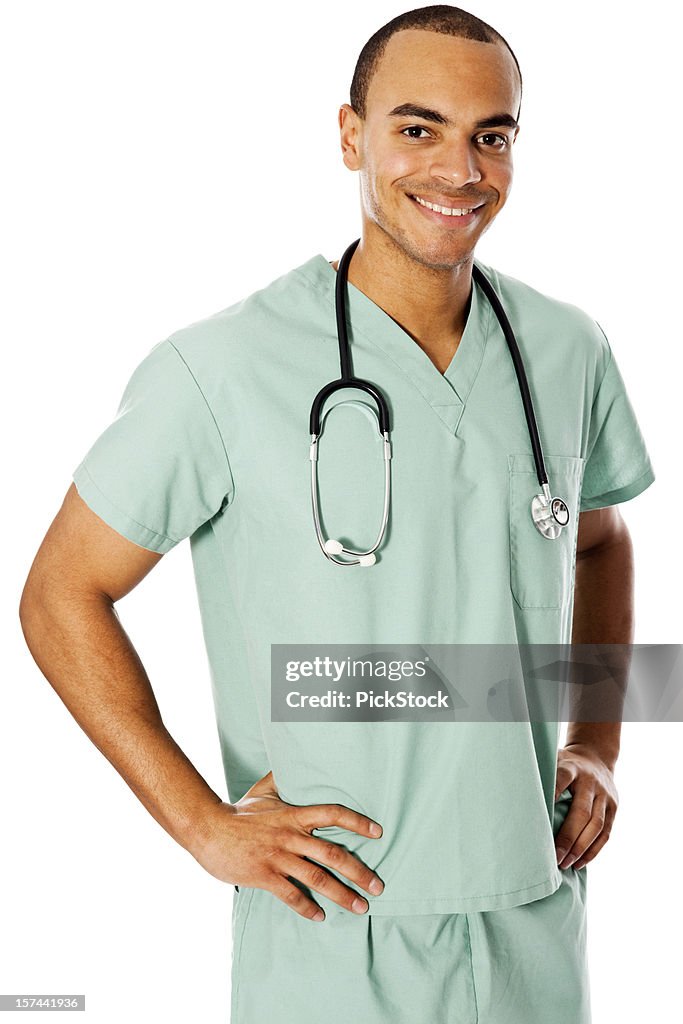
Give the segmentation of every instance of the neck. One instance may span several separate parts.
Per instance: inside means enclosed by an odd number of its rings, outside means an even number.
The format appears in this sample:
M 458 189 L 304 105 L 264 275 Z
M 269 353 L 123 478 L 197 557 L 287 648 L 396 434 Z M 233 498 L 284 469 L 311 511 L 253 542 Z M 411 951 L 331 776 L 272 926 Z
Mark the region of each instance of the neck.
M 427 354 L 441 372 L 445 371 L 459 345 L 466 324 L 472 286 L 472 257 L 458 266 L 440 269 L 425 266 L 412 259 L 382 232 L 365 234 L 354 252 L 348 267 L 348 281 L 366 295 L 398 323 Z

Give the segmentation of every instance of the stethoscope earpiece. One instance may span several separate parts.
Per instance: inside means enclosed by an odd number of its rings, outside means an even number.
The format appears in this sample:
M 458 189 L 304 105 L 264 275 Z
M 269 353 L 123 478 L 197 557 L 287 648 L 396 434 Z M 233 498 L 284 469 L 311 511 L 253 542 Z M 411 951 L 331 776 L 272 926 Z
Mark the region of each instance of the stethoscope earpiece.
M 330 538 L 324 542 L 324 550 L 331 555 L 338 555 L 344 553 L 353 555 L 357 557 L 358 564 L 362 566 L 370 566 L 376 563 L 376 557 L 373 552 L 364 553 L 356 552 L 343 546 L 340 541 Z M 353 562 L 339 562 L 336 564 L 356 564 Z
M 377 386 L 368 381 L 353 376 L 346 326 L 346 297 L 348 266 L 360 239 L 356 239 L 340 258 L 337 274 L 335 294 L 335 308 L 341 371 L 340 378 L 324 386 L 313 400 L 309 421 L 310 431 L 311 491 L 313 515 L 317 538 L 324 556 L 338 565 L 353 565 L 370 566 L 376 563 L 375 552 L 382 543 L 387 525 L 390 506 L 390 466 L 391 454 L 389 409 L 386 400 Z M 321 431 L 321 409 L 329 396 L 341 388 L 357 388 L 369 395 L 377 406 L 379 431 L 384 447 L 385 475 L 384 509 L 379 532 L 375 543 L 365 552 L 345 547 L 338 539 L 324 539 L 319 517 L 317 464 L 318 460 L 318 441 Z M 525 413 L 539 485 L 543 490 L 531 500 L 531 513 L 534 524 L 544 538 L 556 540 L 569 522 L 570 516 L 568 506 L 562 498 L 551 496 L 531 397 L 522 360 L 513 330 L 496 292 L 484 273 L 473 263 L 472 276 L 486 294 L 503 331 L 515 368 Z M 338 558 L 342 554 L 351 556 L 349 560 Z

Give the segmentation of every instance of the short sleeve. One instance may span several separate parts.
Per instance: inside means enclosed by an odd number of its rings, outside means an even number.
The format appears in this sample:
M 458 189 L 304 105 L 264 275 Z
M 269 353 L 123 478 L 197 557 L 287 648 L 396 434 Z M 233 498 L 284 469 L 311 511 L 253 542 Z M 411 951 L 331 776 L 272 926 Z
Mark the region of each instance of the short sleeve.
M 72 474 L 78 492 L 91 509 L 110 526 L 131 541 L 149 550 L 165 553 L 193 532 L 232 500 L 233 484 L 228 457 L 216 420 L 192 372 L 173 343 L 167 339 L 156 344 L 134 370 L 124 390 L 115 418 L 94 442 Z
M 652 464 L 623 380 L 609 344 L 605 338 L 608 351 L 607 366 L 592 406 L 580 509 L 586 511 L 616 504 L 629 500 L 645 490 L 655 479 Z

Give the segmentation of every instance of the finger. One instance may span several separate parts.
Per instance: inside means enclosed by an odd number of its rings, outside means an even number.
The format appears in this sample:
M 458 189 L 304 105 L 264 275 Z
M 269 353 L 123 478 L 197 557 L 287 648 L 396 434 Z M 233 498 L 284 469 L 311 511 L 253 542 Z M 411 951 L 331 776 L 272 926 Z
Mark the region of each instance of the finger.
M 575 773 L 565 766 L 559 765 L 556 772 L 555 791 L 554 799 L 556 801 L 561 793 L 574 781 Z
M 291 854 L 284 853 L 278 860 L 278 867 L 288 875 L 302 882 L 309 888 L 322 894 L 333 902 L 355 914 L 363 914 L 368 910 L 369 904 L 365 898 L 343 884 L 322 866 Z
M 568 868 L 577 862 L 588 850 L 592 848 L 599 838 L 604 835 L 606 842 L 611 830 L 611 822 L 605 814 L 604 807 L 601 811 L 601 802 L 596 800 L 594 807 L 594 812 L 590 822 L 577 839 L 574 845 L 559 864 L 560 868 Z
M 283 902 L 286 906 L 306 919 L 317 922 L 325 919 L 324 911 L 315 902 L 308 898 L 303 891 L 282 875 L 274 875 L 271 885 L 263 887 Z
M 597 798 L 593 805 L 591 816 L 583 829 L 579 832 L 571 846 L 567 847 L 564 857 L 560 858 L 558 850 L 558 863 L 561 868 L 567 868 L 579 858 L 602 832 L 605 825 L 605 818 L 604 801 Z
M 582 867 L 590 861 L 594 859 L 596 854 L 600 851 L 610 837 L 612 828 L 618 805 L 608 796 L 605 811 L 605 823 L 599 836 L 593 842 L 580 858 L 579 860 L 575 861 L 573 866 L 576 868 Z
M 336 825 L 362 835 L 378 839 L 382 834 L 382 827 L 372 819 L 340 804 L 314 804 L 294 807 L 294 817 L 299 825 L 308 831 L 318 828 Z
M 607 842 L 609 838 L 609 832 L 603 831 L 578 860 L 573 865 L 574 869 L 578 870 L 594 859 L 597 854 Z
M 356 885 L 360 886 L 374 895 L 378 895 L 383 891 L 384 887 L 382 880 L 366 865 L 357 857 L 341 845 L 315 837 L 297 836 L 295 840 L 287 845 L 287 849 L 291 852 L 301 856 L 305 856 L 326 866 L 343 875 Z
M 554 796 L 554 801 L 556 802 L 560 796 L 568 787 L 570 783 L 563 784 L 558 778 L 556 785 Z
M 573 847 L 577 839 L 592 818 L 594 797 L 590 791 L 580 790 L 575 793 L 572 800 L 566 817 L 561 828 L 555 838 L 555 845 L 558 865 Z

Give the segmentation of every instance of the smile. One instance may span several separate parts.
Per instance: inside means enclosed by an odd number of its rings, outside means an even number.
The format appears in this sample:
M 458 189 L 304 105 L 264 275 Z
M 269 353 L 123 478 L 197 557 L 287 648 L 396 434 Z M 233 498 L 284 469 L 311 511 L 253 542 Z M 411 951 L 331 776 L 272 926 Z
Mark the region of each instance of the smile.
M 429 209 L 447 216 L 465 216 L 473 212 L 474 210 L 479 208 L 479 206 L 468 208 L 450 208 L 426 201 L 414 195 L 410 197 L 421 205 Z

